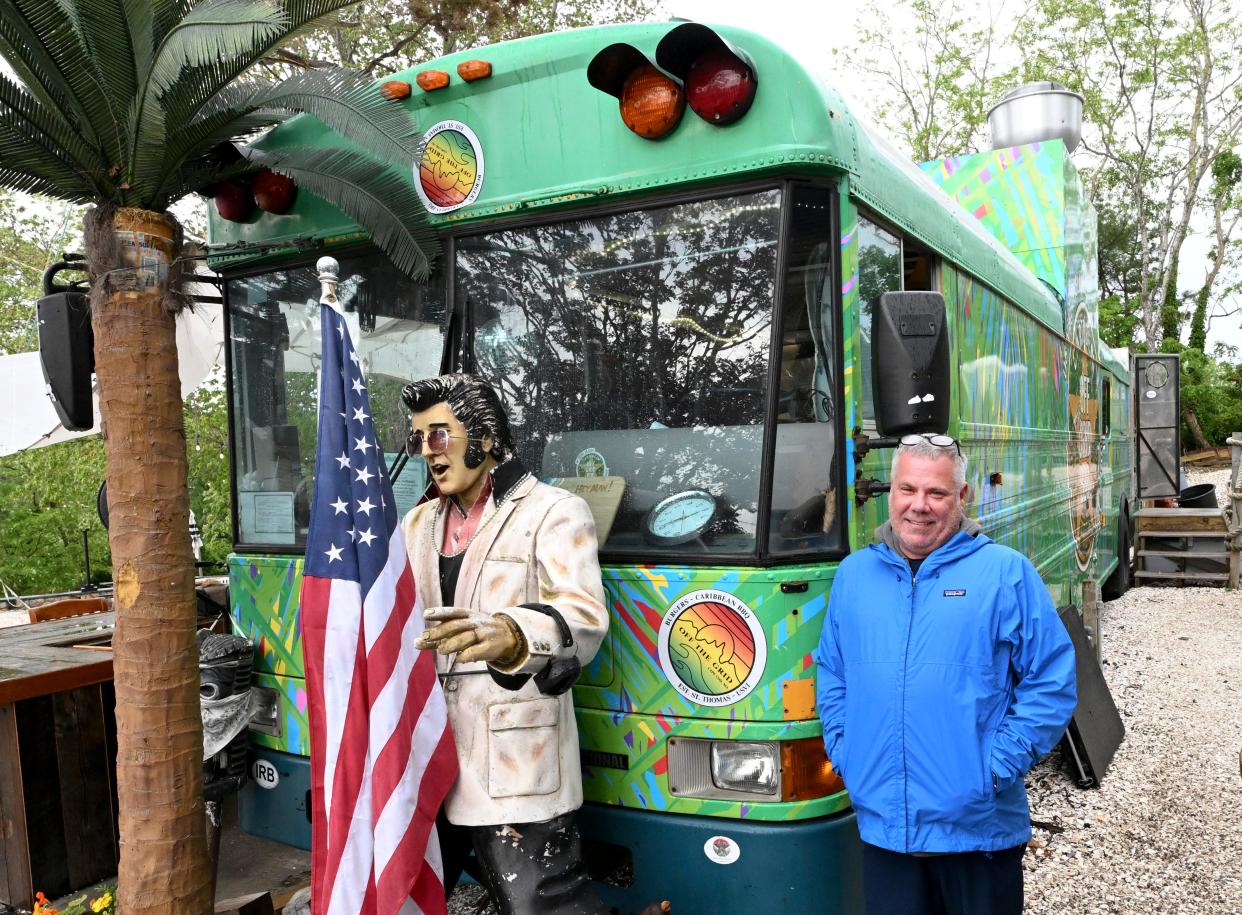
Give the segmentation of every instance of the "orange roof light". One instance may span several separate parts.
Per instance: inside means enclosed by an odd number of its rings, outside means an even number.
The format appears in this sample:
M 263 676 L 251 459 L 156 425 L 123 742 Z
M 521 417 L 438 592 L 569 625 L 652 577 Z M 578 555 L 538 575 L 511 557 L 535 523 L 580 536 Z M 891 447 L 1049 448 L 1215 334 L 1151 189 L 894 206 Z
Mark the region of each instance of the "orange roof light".
M 631 130 L 646 139 L 659 139 L 671 132 L 679 122 L 685 109 L 685 97 L 681 86 L 651 64 L 645 64 L 633 70 L 625 79 L 620 96 L 620 110 L 622 119 Z
M 491 76 L 492 70 L 492 66 L 489 62 L 482 60 L 474 59 L 462 62 L 457 65 L 457 72 L 461 79 L 467 82 L 470 82 Z
M 385 98 L 391 100 L 398 100 L 406 98 L 410 96 L 412 91 L 408 82 L 397 80 L 392 80 L 382 83 L 378 92 Z
M 449 84 L 449 75 L 447 72 L 438 70 L 426 70 L 417 74 L 416 81 L 421 89 L 428 92 L 444 88 Z

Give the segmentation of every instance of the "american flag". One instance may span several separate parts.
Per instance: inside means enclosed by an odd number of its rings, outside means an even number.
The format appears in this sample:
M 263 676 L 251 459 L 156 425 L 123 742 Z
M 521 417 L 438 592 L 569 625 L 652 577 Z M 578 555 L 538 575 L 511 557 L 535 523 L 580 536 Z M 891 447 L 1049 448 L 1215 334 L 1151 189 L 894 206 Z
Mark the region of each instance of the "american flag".
M 387 472 L 372 421 L 366 382 L 342 316 L 330 306 L 321 306 L 322 362 L 315 486 L 301 594 L 301 616 L 308 695 L 312 776 L 312 915 L 384 915 L 446 912 L 440 854 L 434 823 L 438 809 L 457 776 L 457 760 L 432 654 L 413 647 L 423 628 L 423 618 Z

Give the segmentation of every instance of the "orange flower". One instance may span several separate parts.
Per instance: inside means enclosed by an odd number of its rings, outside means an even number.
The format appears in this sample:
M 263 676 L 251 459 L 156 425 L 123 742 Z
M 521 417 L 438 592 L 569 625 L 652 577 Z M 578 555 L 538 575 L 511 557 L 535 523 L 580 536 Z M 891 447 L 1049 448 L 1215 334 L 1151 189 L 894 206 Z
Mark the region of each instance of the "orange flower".
M 42 891 L 36 893 L 36 903 L 32 915 L 58 915 L 58 910 L 52 908 L 49 901 Z

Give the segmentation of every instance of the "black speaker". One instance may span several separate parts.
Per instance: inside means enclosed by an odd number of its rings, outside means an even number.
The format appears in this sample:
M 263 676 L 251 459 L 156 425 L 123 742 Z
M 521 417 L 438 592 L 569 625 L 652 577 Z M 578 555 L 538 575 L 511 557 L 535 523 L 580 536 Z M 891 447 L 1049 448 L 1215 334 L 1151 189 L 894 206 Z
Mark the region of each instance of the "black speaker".
M 75 291 L 62 291 L 46 295 L 38 300 L 37 307 L 40 358 L 45 380 L 49 387 L 52 401 L 65 428 L 75 431 L 89 430 L 94 425 L 91 376 L 94 370 L 93 333 L 91 326 L 88 295 Z
M 945 302 L 940 292 L 884 292 L 872 320 L 872 374 L 876 423 L 881 436 L 898 436 L 909 433 L 943 433 L 948 429 L 950 409 L 950 371 Z

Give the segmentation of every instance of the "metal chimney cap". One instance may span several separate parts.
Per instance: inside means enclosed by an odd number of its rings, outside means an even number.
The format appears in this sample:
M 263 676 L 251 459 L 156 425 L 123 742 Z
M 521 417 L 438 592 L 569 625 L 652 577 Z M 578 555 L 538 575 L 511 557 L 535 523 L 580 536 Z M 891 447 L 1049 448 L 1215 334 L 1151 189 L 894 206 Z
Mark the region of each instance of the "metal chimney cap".
M 1005 148 L 1059 138 L 1063 140 L 1067 153 L 1072 153 L 1081 141 L 1083 97 L 1060 84 L 1048 80 L 1024 84 L 1008 92 L 988 110 L 987 115 L 994 148 Z
M 987 118 L 999 107 L 1009 101 L 1026 96 L 1045 94 L 1056 94 L 1061 93 L 1078 99 L 1081 104 L 1084 100 L 1082 95 L 1069 89 L 1065 85 L 1052 81 L 1035 81 L 1026 83 L 1003 94 L 998 101 L 987 110 Z

